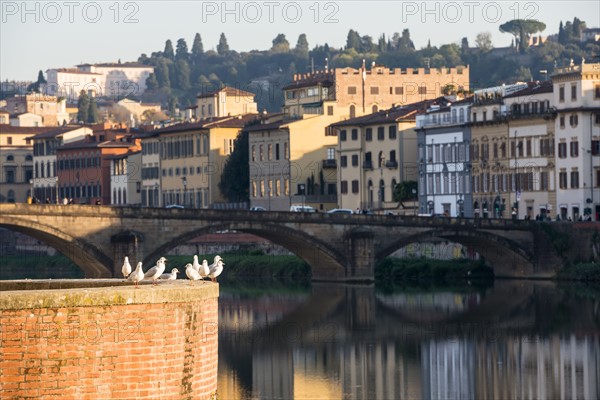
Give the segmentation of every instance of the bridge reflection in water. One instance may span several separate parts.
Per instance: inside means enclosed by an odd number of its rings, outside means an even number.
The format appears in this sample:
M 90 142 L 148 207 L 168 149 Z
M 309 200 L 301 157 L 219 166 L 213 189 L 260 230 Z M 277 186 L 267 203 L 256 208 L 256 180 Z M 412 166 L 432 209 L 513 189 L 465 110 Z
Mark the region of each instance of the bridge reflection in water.
M 230 399 L 343 399 L 556 399 L 561 398 L 600 399 L 600 302 L 571 296 L 549 284 L 514 282 L 497 282 L 494 288 L 466 293 L 376 293 L 372 287 L 313 285 L 312 290 L 293 294 L 233 295 L 223 285 L 220 299 L 219 368 L 218 387 L 219 397 Z

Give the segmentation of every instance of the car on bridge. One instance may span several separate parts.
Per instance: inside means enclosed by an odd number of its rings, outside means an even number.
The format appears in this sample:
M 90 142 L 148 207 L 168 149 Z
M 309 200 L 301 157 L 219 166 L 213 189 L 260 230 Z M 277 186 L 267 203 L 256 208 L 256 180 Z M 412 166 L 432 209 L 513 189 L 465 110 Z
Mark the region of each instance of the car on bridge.
M 248 210 L 253 211 L 265 211 L 267 210 L 263 207 L 259 206 L 254 206 L 256 207 L 252 207 Z
M 327 211 L 327 213 L 334 214 L 354 214 L 354 212 L 350 209 L 344 209 L 338 208 Z
M 311 206 L 303 205 L 292 205 L 290 208 L 290 212 L 305 212 L 312 213 L 316 212 L 316 209 Z
M 182 205 L 175 204 L 172 204 L 165 206 L 165 208 L 170 209 L 182 209 L 185 207 Z

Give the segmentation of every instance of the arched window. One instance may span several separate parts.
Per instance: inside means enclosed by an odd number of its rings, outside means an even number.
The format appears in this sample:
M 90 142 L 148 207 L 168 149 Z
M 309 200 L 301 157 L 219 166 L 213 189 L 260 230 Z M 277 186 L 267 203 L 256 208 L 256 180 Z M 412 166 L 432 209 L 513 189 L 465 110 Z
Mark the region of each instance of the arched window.
M 452 121 L 450 122 L 455 123 L 457 122 L 457 113 L 456 109 L 452 109 L 451 113 L 452 115 Z
M 6 156 L 6 161 L 10 162 L 14 161 L 14 156 L 11 154 L 10 154 Z
M 113 189 L 113 201 L 112 199 L 113 204 L 117 204 L 117 189 Z
M 397 185 L 397 182 L 395 178 L 393 180 L 392 178 L 390 190 L 391 190 L 391 200 L 393 200 L 394 194 L 395 189 Z
M 126 196 L 127 198 L 126 193 L 127 193 L 126 189 L 123 189 L 123 199 L 122 197 L 123 204 L 127 204 L 127 200 Z
M 33 162 L 33 156 L 28 154 L 27 156 L 26 154 L 25 161 L 31 162 L 32 160 Z
M 459 123 L 463 123 L 465 122 L 464 119 L 464 110 L 465 109 L 461 108 L 459 110 Z
M 372 113 L 374 113 L 378 112 L 378 107 L 377 105 L 373 105 L 372 108 Z
M 350 105 L 349 111 L 350 115 L 350 116 L 348 117 L 353 118 L 356 116 L 356 109 L 355 105 Z
M 379 183 L 379 195 L 378 197 L 380 202 L 384 202 L 385 200 L 385 187 L 383 179 L 381 179 Z

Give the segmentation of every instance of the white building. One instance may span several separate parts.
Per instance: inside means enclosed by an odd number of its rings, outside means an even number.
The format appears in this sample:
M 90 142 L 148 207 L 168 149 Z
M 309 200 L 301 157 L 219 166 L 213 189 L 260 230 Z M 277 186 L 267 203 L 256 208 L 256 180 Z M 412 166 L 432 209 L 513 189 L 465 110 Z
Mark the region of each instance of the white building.
M 600 63 L 592 64 L 580 64 L 556 70 L 552 77 L 554 87 L 553 98 L 558 114 L 556 121 L 556 169 L 558 174 L 557 195 L 558 211 L 562 219 L 570 218 L 574 220 L 591 215 L 594 221 L 600 220 Z
M 104 63 L 100 64 L 82 64 L 74 68 L 68 68 L 50 69 L 46 71 L 47 82 L 41 90 L 46 94 L 66 97 L 69 103 L 75 103 L 82 89 L 97 96 L 111 97 L 116 99 L 132 95 L 138 98 L 146 89 L 146 80 L 154 71 L 154 67 L 136 63 Z
M 82 139 L 88 135 L 92 135 L 92 129 L 86 127 L 72 126 L 70 127 L 61 127 L 30 137 L 33 141 L 33 150 L 34 160 L 33 179 L 32 183 L 36 196 L 43 200 L 48 199 L 52 202 L 58 202 L 58 194 L 56 190 L 58 186 L 57 170 L 56 166 L 57 159 L 56 150 L 65 144 L 77 141 Z
M 111 193 L 111 204 L 123 206 L 126 205 L 141 205 L 141 171 L 139 167 L 142 161 L 142 155 L 141 151 L 137 151 L 120 155 L 116 155 L 112 157 L 110 167 Z

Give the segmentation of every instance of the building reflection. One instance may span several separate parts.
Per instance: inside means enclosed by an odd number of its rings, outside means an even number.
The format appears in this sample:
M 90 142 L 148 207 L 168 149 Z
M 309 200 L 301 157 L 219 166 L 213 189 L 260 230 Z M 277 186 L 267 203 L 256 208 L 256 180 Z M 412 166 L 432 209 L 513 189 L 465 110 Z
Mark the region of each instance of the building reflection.
M 329 313 L 320 312 L 318 321 L 298 323 L 294 328 L 295 336 L 280 328 L 270 331 L 285 336 L 287 340 L 273 340 L 260 329 L 248 336 L 225 335 L 220 338 L 219 397 L 229 399 L 528 399 L 600 399 L 600 337 L 596 324 L 592 328 L 578 325 L 578 334 L 533 334 L 528 324 L 525 332 L 499 325 L 502 329 L 482 323 L 469 326 L 466 330 L 438 328 L 408 330 L 402 318 L 405 314 L 389 312 L 391 305 L 401 306 L 404 312 L 416 304 L 416 312 L 423 313 L 423 306 L 438 315 L 447 314 L 453 318 L 462 311 L 466 312 L 492 296 L 457 295 L 443 294 L 428 299 L 400 294 L 385 304 L 363 290 L 351 294 L 332 306 Z M 286 317 L 277 313 L 270 317 L 268 307 L 256 308 L 244 316 L 234 311 L 234 305 L 221 304 L 226 313 L 220 314 L 220 326 L 231 330 L 239 322 L 273 321 L 273 326 L 286 321 Z M 289 308 L 298 311 L 298 299 L 290 299 Z M 286 310 L 286 304 L 277 304 L 277 310 Z M 271 303 L 254 301 L 254 306 Z M 335 332 L 322 328 L 336 326 Z M 516 314 L 515 321 L 526 320 Z

